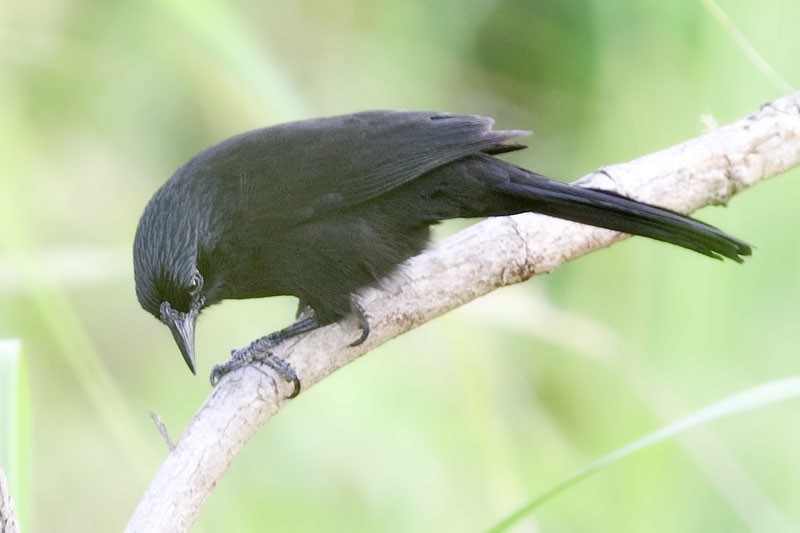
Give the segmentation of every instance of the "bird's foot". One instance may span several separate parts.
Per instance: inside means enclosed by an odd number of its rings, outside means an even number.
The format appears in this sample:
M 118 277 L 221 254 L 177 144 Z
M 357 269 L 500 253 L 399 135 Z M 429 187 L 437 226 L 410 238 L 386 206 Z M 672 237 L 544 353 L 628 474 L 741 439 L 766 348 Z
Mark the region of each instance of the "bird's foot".
M 296 322 L 281 330 L 255 340 L 247 346 L 237 350 L 232 351 L 231 359 L 214 367 L 211 372 L 210 379 L 212 386 L 216 386 L 224 375 L 232 371 L 243 367 L 256 361 L 264 363 L 281 375 L 288 382 L 294 383 L 294 390 L 288 398 L 293 398 L 299 394 L 301 385 L 296 373 L 289 363 L 273 354 L 271 350 L 285 340 L 319 327 L 313 312 L 301 316 Z
M 292 383 L 294 388 L 288 399 L 296 397 L 301 389 L 301 383 L 294 368 L 285 360 L 274 355 L 269 349 L 275 346 L 280 341 L 273 338 L 274 334 L 258 339 L 246 347 L 232 351 L 232 356 L 228 361 L 214 366 L 210 376 L 211 386 L 216 386 L 224 375 L 255 362 L 262 362 L 274 370 L 288 382 Z

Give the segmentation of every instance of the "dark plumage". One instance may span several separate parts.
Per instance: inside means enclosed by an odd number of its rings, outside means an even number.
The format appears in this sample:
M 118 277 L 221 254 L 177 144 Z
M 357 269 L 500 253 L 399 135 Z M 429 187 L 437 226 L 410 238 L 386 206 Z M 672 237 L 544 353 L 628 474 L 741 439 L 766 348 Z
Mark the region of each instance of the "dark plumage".
M 509 142 L 530 132 L 492 130 L 492 118 L 426 112 L 376 111 L 290 123 L 244 133 L 205 149 L 183 166 L 158 190 L 145 209 L 135 237 L 134 264 L 137 296 L 142 307 L 169 326 L 188 365 L 194 372 L 194 324 L 199 311 L 222 300 L 292 295 L 315 311 L 285 336 L 337 321 L 352 311 L 351 295 L 360 288 L 377 283 L 393 272 L 402 261 L 423 251 L 429 240 L 429 226 L 445 219 L 495 216 L 530 211 L 666 241 L 712 257 L 725 257 L 738 261 L 752 249 L 744 242 L 696 220 L 614 194 L 555 182 L 494 157 L 525 146 Z

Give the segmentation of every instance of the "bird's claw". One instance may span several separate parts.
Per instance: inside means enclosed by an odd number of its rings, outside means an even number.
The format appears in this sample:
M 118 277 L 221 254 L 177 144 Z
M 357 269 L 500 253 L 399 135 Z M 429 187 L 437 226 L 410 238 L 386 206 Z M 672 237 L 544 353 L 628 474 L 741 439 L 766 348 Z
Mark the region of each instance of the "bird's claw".
M 368 337 L 370 332 L 370 328 L 369 324 L 365 321 L 364 321 L 359 324 L 361 331 L 361 335 L 354 341 L 349 344 L 350 347 L 355 347 L 361 345 Z
M 226 368 L 229 361 L 222 364 L 218 364 L 213 367 L 210 376 L 210 383 L 212 387 L 216 387 L 222 377 L 230 371 Z
M 349 344 L 350 347 L 355 347 L 361 345 L 368 337 L 370 333 L 370 326 L 364 308 L 356 302 L 354 300 L 352 306 L 358 320 L 358 326 L 361 331 L 361 335 L 354 341 Z
M 250 364 L 255 358 L 245 349 L 240 350 L 232 350 L 231 358 L 223 363 L 215 365 L 212 370 L 210 376 L 210 380 L 212 387 L 216 386 L 224 375 Z
M 293 392 L 285 398 L 289 399 L 295 398 L 301 392 L 301 383 L 294 368 L 285 360 L 271 353 L 267 353 L 261 361 L 277 372 L 284 380 L 293 384 Z

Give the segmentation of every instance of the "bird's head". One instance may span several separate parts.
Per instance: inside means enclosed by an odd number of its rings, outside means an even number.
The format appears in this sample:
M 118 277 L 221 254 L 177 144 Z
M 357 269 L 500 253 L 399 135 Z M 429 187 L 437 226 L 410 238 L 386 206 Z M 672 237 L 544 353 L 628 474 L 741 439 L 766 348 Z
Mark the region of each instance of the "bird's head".
M 160 190 L 147 206 L 138 226 L 134 243 L 134 271 L 137 297 L 141 306 L 169 328 L 189 369 L 195 374 L 195 324 L 200 313 L 207 303 L 204 277 L 198 265 L 198 236 L 202 230 L 197 220 L 193 220 L 165 198 Z

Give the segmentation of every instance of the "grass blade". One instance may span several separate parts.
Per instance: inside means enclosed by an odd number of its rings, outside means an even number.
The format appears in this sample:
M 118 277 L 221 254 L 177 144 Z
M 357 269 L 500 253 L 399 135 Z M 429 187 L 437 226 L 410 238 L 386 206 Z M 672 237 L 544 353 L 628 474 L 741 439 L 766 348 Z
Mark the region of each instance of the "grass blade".
M 505 531 L 530 514 L 550 499 L 605 467 L 664 440 L 672 438 L 688 430 L 706 423 L 738 414 L 760 407 L 800 397 L 800 376 L 766 383 L 729 396 L 680 418 L 669 424 L 608 454 L 601 457 L 556 485 L 497 524 L 489 532 L 498 533 Z

